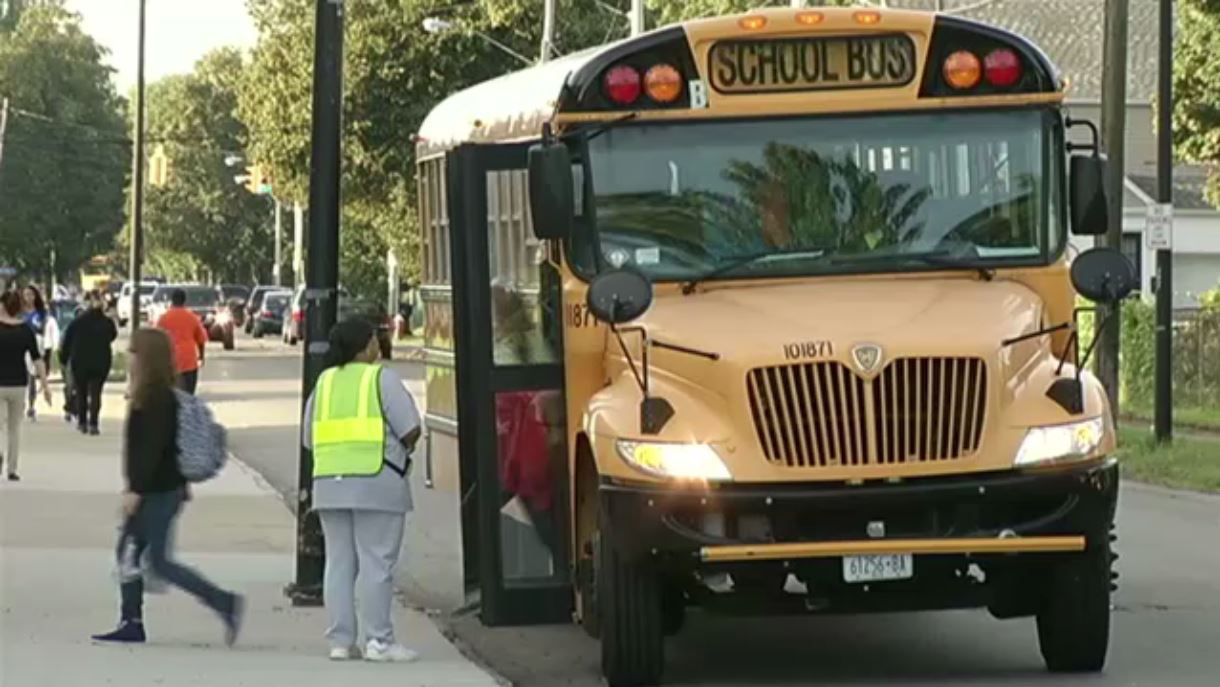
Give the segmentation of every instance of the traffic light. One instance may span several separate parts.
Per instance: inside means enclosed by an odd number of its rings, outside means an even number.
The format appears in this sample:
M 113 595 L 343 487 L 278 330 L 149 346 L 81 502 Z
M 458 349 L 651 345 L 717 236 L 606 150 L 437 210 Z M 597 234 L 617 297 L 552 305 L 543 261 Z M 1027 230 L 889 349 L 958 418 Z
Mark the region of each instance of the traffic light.
M 169 158 L 165 153 L 163 145 L 158 145 L 154 152 L 150 157 L 149 162 L 149 184 L 156 187 L 163 187 L 167 185 L 169 174 Z
M 272 193 L 272 187 L 270 175 L 261 164 L 249 165 L 247 169 L 246 189 L 253 194 L 264 195 Z

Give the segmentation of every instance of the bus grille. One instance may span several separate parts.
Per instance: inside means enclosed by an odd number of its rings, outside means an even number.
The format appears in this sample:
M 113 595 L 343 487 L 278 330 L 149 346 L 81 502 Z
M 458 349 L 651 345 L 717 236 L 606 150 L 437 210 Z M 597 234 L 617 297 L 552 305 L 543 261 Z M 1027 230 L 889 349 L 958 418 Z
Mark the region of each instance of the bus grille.
M 838 361 L 756 368 L 748 374 L 749 400 L 758 437 L 768 461 L 794 467 L 859 466 L 877 464 L 899 464 L 959 459 L 976 453 L 981 439 L 987 400 L 986 366 L 979 358 L 929 357 L 895 359 L 875 379 L 865 380 Z

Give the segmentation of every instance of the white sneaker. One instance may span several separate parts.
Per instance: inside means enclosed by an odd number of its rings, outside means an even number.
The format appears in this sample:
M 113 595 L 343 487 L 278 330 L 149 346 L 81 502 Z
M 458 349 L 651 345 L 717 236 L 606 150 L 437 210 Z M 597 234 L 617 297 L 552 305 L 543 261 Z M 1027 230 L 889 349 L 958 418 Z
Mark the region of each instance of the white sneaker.
M 415 651 L 408 649 L 397 643 L 389 644 L 374 640 L 369 640 L 364 655 L 364 660 L 372 662 L 383 662 L 406 663 L 416 661 L 419 656 Z
M 355 660 L 361 658 L 359 650 L 355 647 L 333 647 L 329 653 L 329 659 L 333 661 L 342 661 Z

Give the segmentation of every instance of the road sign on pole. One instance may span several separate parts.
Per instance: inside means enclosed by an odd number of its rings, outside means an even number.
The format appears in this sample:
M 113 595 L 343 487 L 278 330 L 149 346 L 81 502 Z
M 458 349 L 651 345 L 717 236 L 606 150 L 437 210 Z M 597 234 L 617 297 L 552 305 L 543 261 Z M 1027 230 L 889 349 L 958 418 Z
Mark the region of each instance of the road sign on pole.
M 1151 250 L 1168 250 L 1172 248 L 1173 205 L 1169 203 L 1157 203 L 1148 206 L 1145 227 L 1145 246 Z

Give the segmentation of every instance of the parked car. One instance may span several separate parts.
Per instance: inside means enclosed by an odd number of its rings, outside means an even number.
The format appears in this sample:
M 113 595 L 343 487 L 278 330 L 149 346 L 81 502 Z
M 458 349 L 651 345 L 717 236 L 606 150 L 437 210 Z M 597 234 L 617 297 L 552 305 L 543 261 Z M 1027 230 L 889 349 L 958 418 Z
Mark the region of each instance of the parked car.
M 256 309 L 252 310 L 247 321 L 250 325 L 253 338 L 259 339 L 268 334 L 282 334 L 284 323 L 284 314 L 291 302 L 293 294 L 287 290 L 264 292 L 260 306 Z
M 132 297 L 135 284 L 125 283 L 120 290 L 116 310 L 120 326 L 126 326 L 132 317 Z M 149 316 L 149 307 L 152 295 L 159 285 L 154 282 L 141 282 L 138 287 L 139 291 L 140 306 L 139 313 L 142 319 L 147 321 Z
M 171 295 L 175 289 L 182 289 L 186 295 L 185 307 L 199 317 L 208 334 L 209 340 L 221 342 L 225 350 L 233 350 L 235 346 L 236 327 L 231 312 L 223 299 L 223 294 L 219 288 L 204 285 L 178 284 L 176 285 L 164 285 L 157 288 L 152 298 L 153 304 L 151 311 L 153 318 L 159 318 L 170 306 Z
M 247 300 L 245 309 L 248 314 L 252 314 L 260 311 L 263 306 L 263 300 L 267 293 L 285 291 L 291 296 L 292 289 L 288 287 L 268 285 L 256 285 L 251 289 L 249 298 Z M 247 317 L 244 323 L 244 329 L 247 334 L 252 334 L 255 317 Z M 276 312 L 278 318 L 282 313 Z
M 337 319 L 341 321 L 350 317 L 361 317 L 367 319 L 376 330 L 379 345 L 383 359 L 390 359 L 392 355 L 392 320 L 383 306 L 377 302 L 354 296 L 340 286 L 339 293 Z M 304 338 L 304 289 L 298 289 L 293 296 L 289 306 L 284 309 L 282 336 L 285 343 L 295 345 Z

